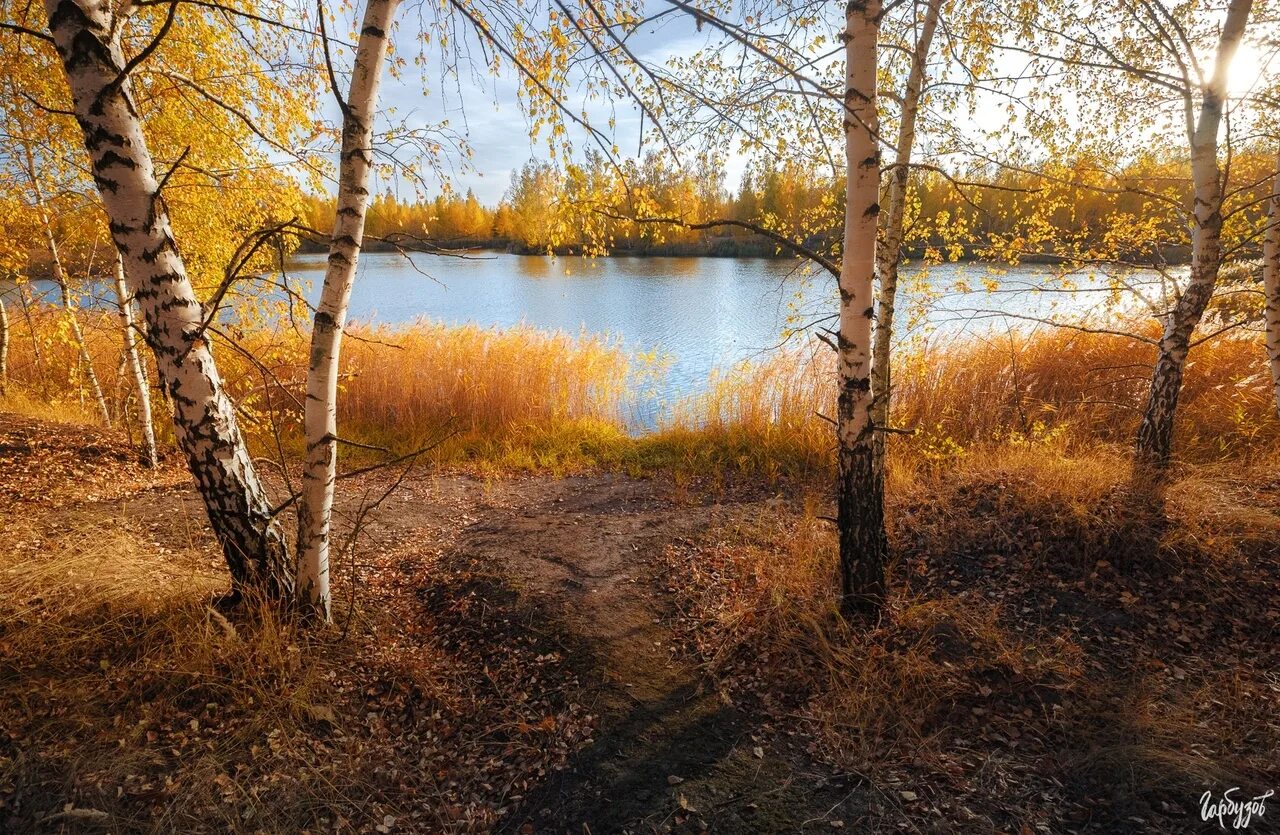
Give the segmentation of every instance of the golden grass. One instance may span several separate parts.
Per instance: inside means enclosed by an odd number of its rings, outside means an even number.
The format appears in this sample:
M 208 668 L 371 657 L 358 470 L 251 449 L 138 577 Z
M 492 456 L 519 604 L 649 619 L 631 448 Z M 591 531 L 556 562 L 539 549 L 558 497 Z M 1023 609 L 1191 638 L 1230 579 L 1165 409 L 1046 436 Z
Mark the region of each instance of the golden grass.
M 672 574 L 689 578 L 677 588 L 688 640 L 709 669 L 739 698 L 782 692 L 788 720 L 808 723 L 823 757 L 850 771 L 895 784 L 907 768 L 940 786 L 960 777 L 958 792 L 1002 792 L 1045 764 L 1035 760 L 1007 766 L 1024 749 L 1007 743 L 1029 733 L 1061 747 L 1046 773 L 1085 797 L 1110 792 L 1129 797 L 1169 791 L 1186 794 L 1201 784 L 1250 785 L 1259 779 L 1280 731 L 1271 715 L 1276 699 L 1268 663 L 1250 664 L 1266 647 L 1241 636 L 1227 650 L 1239 663 L 1171 643 L 1180 630 L 1231 628 L 1233 616 L 1220 599 L 1272 570 L 1280 526 L 1275 459 L 1184 466 L 1169 487 L 1163 513 L 1137 502 L 1124 449 L 1105 446 L 1067 450 L 1061 437 L 1038 443 L 983 445 L 961 456 L 895 468 L 887 494 L 892 552 L 890 599 L 883 620 L 873 628 L 851 627 L 837 616 L 837 543 L 826 495 L 813 493 L 799 503 L 780 500 L 722 525 L 699 542 L 671 548 Z M 1114 617 L 1134 630 L 1126 635 L 1097 619 Z M 1218 599 L 1198 616 L 1187 601 Z M 1247 755 L 1238 754 L 1243 738 L 1255 740 Z
M 209 553 L 196 545 L 162 556 L 138 527 L 116 519 L 64 518 L 55 537 L 42 527 L 10 519 L 0 557 L 0 696 L 18 756 L 0 762 L 0 785 L 16 777 L 28 783 L 19 794 L 37 802 L 44 796 L 75 798 L 73 819 L 108 821 L 115 830 L 246 832 L 289 829 L 316 816 L 317 810 L 371 776 L 367 773 L 335 774 L 331 767 L 316 767 L 289 741 L 327 709 L 334 696 L 326 673 L 342 660 L 334 645 L 317 652 L 319 638 L 278 619 L 266 605 L 234 625 L 206 605 L 212 595 L 226 586 Z M 33 808 L 9 809 L 5 813 L 30 822 Z M 255 785 L 252 797 L 237 787 Z
M 489 470 L 542 469 L 557 471 L 603 466 L 642 471 L 667 468 L 703 474 L 736 469 L 772 478 L 829 472 L 833 463 L 831 426 L 817 415 L 833 413 L 834 381 L 830 353 L 822 346 L 781 350 L 765 360 L 717 372 L 703 392 L 673 406 L 656 431 L 636 436 L 626 426 L 630 402 L 664 371 L 660 362 L 630 354 L 618 340 L 596 335 L 543 332 L 526 326 L 500 329 L 419 322 L 399 327 L 355 327 L 344 345 L 338 431 L 349 440 L 408 452 L 448 436 L 429 456 L 436 462 Z M 897 356 L 893 423 L 916 433 L 890 439 L 894 465 L 909 470 L 993 448 L 1009 451 L 1025 446 L 1068 453 L 1110 443 L 1125 449 L 1136 432 L 1154 348 L 1119 337 L 1060 330 L 945 343 Z M 1194 349 L 1187 369 L 1177 429 L 1176 454 L 1188 462 L 1247 460 L 1272 454 L 1280 440 L 1260 338 L 1226 335 Z M 277 332 L 253 331 L 218 347 L 219 365 L 244 411 L 246 431 L 262 454 L 274 454 L 278 445 L 297 452 L 306 338 L 286 328 Z M 15 316 L 11 366 L 16 391 L 5 407 L 38 414 L 46 403 L 66 415 L 93 418 L 61 312 L 41 308 L 32 319 L 43 344 L 43 367 L 35 363 L 26 322 Z M 92 313 L 84 318 L 96 369 L 119 415 L 126 415 L 114 316 Z

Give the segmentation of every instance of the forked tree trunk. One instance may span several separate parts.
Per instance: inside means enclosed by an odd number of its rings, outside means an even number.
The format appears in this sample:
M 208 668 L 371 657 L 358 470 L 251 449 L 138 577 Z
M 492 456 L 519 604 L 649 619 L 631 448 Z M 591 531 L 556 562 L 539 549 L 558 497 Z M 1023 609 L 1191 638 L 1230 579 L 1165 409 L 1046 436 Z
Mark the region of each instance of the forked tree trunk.
M 285 544 L 238 427 L 234 408 L 225 391 L 205 337 L 202 306 L 196 297 L 176 245 L 129 84 L 122 71 L 126 65 L 119 40 L 122 27 L 112 25 L 108 4 L 87 0 L 46 0 L 49 25 L 69 83 L 72 99 L 115 244 L 122 257 L 129 290 L 138 303 L 148 328 L 160 378 L 172 398 L 176 439 L 186 457 L 232 575 L 234 593 L 253 585 L 272 598 L 291 595 L 292 575 Z
M 331 518 L 336 474 L 336 407 L 340 349 L 350 294 L 362 245 L 373 157 L 373 123 L 387 47 L 387 37 L 399 0 L 368 0 L 363 18 L 344 115 L 337 207 L 321 298 L 314 316 L 305 407 L 306 460 L 298 518 L 298 553 L 297 582 L 299 594 L 325 622 L 330 619 L 329 563 Z
M 138 400 L 138 418 L 140 423 L 144 460 L 147 466 L 154 468 L 158 462 L 150 398 L 150 386 L 137 349 L 137 335 L 133 314 L 133 302 L 127 288 L 122 258 L 117 251 L 115 270 L 115 283 L 124 344 L 124 360 L 131 375 Z
M 904 235 L 907 189 L 914 146 L 917 120 L 931 47 L 938 23 L 942 0 L 929 0 L 903 92 L 894 168 L 889 178 L 886 209 L 880 245 L 877 255 L 879 284 L 878 307 L 872 363 L 872 423 L 882 430 L 889 425 L 891 410 L 891 355 L 898 272 Z M 877 467 L 882 470 L 887 431 L 877 431 L 874 436 Z
M 1278 417 L 1280 417 L 1280 156 L 1278 154 L 1267 215 L 1267 224 L 1264 240 L 1263 277 L 1265 300 L 1265 344 L 1273 387 L 1273 395 Z
M 1188 284 L 1165 318 L 1147 403 L 1137 437 L 1137 461 L 1140 469 L 1158 475 L 1167 469 L 1171 459 L 1175 419 L 1183 374 L 1192 336 L 1214 291 L 1222 260 L 1221 246 L 1223 186 L 1218 157 L 1218 136 L 1222 123 L 1229 67 L 1242 38 L 1252 6 L 1252 0 L 1231 0 L 1219 41 L 1213 74 L 1205 88 L 1196 124 L 1189 134 L 1194 194 L 1192 241 L 1192 260 Z
M 844 240 L 839 286 L 838 383 L 837 421 L 838 451 L 837 517 L 842 585 L 841 609 L 846 615 L 870 619 L 879 615 L 885 599 L 887 546 L 883 515 L 883 480 L 874 459 L 871 382 L 873 298 L 880 177 L 876 91 L 878 29 L 882 10 L 880 0 L 852 0 L 847 4 L 845 41 L 846 79 L 844 127 L 847 165 Z

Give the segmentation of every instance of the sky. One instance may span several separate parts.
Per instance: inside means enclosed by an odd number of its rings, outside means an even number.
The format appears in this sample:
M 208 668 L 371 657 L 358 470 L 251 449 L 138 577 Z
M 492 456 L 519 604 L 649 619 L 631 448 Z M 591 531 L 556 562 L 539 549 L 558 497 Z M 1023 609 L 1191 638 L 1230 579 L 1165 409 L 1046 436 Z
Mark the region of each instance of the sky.
M 461 135 L 474 154 L 468 163 L 455 149 L 448 149 L 441 159 L 442 177 L 423 169 L 425 190 L 430 197 L 439 192 L 444 178 L 459 192 L 473 191 L 483 204 L 496 205 L 510 185 L 512 174 L 532 158 L 547 159 L 546 137 L 531 140 L 529 123 L 517 97 L 519 79 L 509 63 L 501 75 L 488 75 L 481 60 L 451 66 L 442 61 L 438 44 L 421 45 L 422 20 L 407 8 L 392 38 L 399 56 L 425 55 L 423 66 L 414 65 L 384 83 L 379 123 L 384 126 L 402 120 L 410 127 L 423 127 L 448 120 L 450 129 Z M 645 25 L 628 43 L 643 61 L 660 65 L 673 56 L 686 56 L 716 39 L 711 32 L 698 32 L 690 16 L 677 12 Z M 616 123 L 610 135 L 624 157 L 638 155 L 642 121 L 633 103 L 626 101 L 587 103 L 586 110 L 593 125 L 606 130 L 611 115 Z M 1245 44 L 1233 64 L 1232 93 L 1245 93 L 1264 65 L 1274 59 L 1276 51 Z M 957 114 L 964 121 L 979 129 L 997 128 L 1004 120 L 1003 108 L 993 105 L 974 114 Z M 728 154 L 725 188 L 735 189 L 748 160 L 740 154 Z M 407 200 L 416 196 L 411 180 L 400 177 L 379 181 L 378 191 L 390 190 Z M 580 127 L 569 125 L 570 135 L 580 149 L 595 143 Z M 328 98 L 325 103 L 325 117 L 336 124 L 337 106 Z M 572 101 L 573 110 L 582 109 L 582 101 Z
M 495 77 L 479 69 L 462 68 L 455 72 L 442 66 L 438 46 L 428 45 L 425 65 L 386 80 L 382 89 L 383 120 L 403 119 L 412 127 L 424 127 L 448 119 L 450 128 L 462 135 L 474 153 L 468 167 L 455 152 L 446 154 L 442 167 L 453 188 L 462 194 L 471 189 L 483 204 L 496 205 L 510 185 L 512 174 L 532 158 L 548 159 L 545 135 L 532 141 L 528 120 L 517 98 L 518 80 L 512 67 Z M 645 26 L 628 44 L 641 60 L 660 62 L 676 54 L 689 54 L 708 41 L 708 35 L 698 33 L 687 15 L 673 14 Z M 624 157 L 637 155 L 642 121 L 632 102 L 587 102 L 590 123 L 610 134 Z M 393 39 L 401 55 L 418 50 L 417 25 L 412 16 L 405 17 Z M 402 177 L 400 182 L 381 180 L 379 190 L 391 189 L 405 199 L 414 197 L 413 186 Z M 735 156 L 729 160 L 727 181 L 735 186 L 746 163 L 745 158 Z M 595 145 L 582 128 L 570 124 L 570 134 L 579 149 Z M 332 120 L 337 116 L 336 104 L 326 102 L 326 117 Z M 440 177 L 426 176 L 430 191 L 438 190 Z M 609 115 L 615 118 L 615 129 L 608 130 Z M 582 102 L 573 102 L 575 111 L 582 109 Z

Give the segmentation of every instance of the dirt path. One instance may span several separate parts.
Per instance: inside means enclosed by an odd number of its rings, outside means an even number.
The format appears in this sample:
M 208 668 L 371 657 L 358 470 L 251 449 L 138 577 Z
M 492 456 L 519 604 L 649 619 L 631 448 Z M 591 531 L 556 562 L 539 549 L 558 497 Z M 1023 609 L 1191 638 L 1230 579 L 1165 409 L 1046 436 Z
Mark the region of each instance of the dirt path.
M 600 720 L 597 737 L 525 800 L 507 828 L 519 832 L 784 832 L 832 827 L 832 822 L 859 818 L 859 792 L 805 765 L 803 756 L 772 746 L 773 734 L 705 685 L 696 668 L 677 657 L 667 621 L 672 605 L 665 589 L 663 552 L 671 542 L 696 537 L 719 519 L 757 511 L 764 496 L 723 497 L 714 504 L 677 503 L 664 483 L 607 475 L 560 479 L 530 478 L 483 487 L 444 480 L 422 493 L 410 486 L 412 498 L 379 515 L 379 525 L 392 529 L 422 522 L 422 511 L 438 503 L 440 493 L 469 494 L 474 502 L 466 516 L 477 520 L 459 530 L 443 556 L 492 573 L 517 590 L 524 601 L 551 615 L 575 648 L 588 691 L 583 696 Z
M 469 593 L 498 617 L 554 637 L 582 684 L 571 698 L 597 717 L 593 739 L 571 755 L 567 767 L 545 777 L 504 820 L 507 831 L 523 833 L 781 832 L 830 830 L 833 821 L 856 821 L 865 813 L 863 793 L 808 765 L 805 756 L 775 743 L 784 737 L 707 686 L 696 667 L 677 653 L 669 617 L 674 614 L 665 551 L 671 543 L 693 540 L 721 521 L 764 511 L 772 495 L 756 487 L 692 499 L 663 480 L 640 480 L 609 474 L 559 478 L 536 476 L 484 481 L 464 475 L 421 475 L 408 479 L 369 516 L 366 544 L 377 550 L 392 545 L 495 580 L 461 590 L 436 583 L 406 562 L 398 571 L 427 607 L 443 617 Z M 87 524 L 124 526 L 163 552 L 184 552 L 217 574 L 222 570 L 200 503 L 180 462 L 172 459 L 158 474 L 139 470 L 118 438 L 79 426 L 74 432 L 10 415 L 0 415 L 0 464 L 8 485 L 0 499 L 0 531 L 10 528 L 39 511 L 30 523 L 46 537 Z M 349 519 L 361 502 L 385 492 L 387 475 L 343 484 L 338 515 Z

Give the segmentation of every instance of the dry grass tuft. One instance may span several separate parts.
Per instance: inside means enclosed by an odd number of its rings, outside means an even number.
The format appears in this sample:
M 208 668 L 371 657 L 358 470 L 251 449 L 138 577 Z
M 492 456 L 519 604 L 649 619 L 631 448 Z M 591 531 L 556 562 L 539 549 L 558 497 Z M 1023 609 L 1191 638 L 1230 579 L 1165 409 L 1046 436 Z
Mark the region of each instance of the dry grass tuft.
M 360 762 L 337 754 L 328 766 L 302 743 L 319 715 L 331 716 L 333 693 L 326 676 L 342 661 L 340 646 L 316 653 L 312 637 L 279 620 L 268 606 L 233 623 L 206 605 L 226 581 L 196 552 L 160 556 L 146 539 L 118 520 L 74 522 L 50 540 L 34 542 L 35 528 L 18 536 L 0 556 L 0 598 L 0 691 L 8 737 L 0 767 L 0 795 L 10 796 L 3 815 L 13 824 L 41 830 L 38 820 L 61 810 L 41 807 L 52 798 L 71 799 L 74 807 L 98 812 L 116 830 L 182 831 L 205 830 L 238 831 L 282 830 L 317 823 L 317 815 L 369 774 L 337 772 L 336 763 Z

